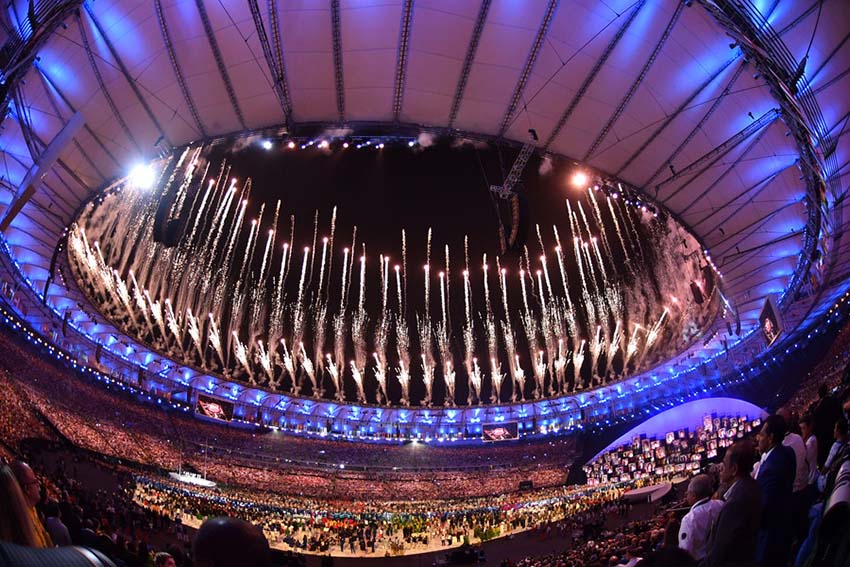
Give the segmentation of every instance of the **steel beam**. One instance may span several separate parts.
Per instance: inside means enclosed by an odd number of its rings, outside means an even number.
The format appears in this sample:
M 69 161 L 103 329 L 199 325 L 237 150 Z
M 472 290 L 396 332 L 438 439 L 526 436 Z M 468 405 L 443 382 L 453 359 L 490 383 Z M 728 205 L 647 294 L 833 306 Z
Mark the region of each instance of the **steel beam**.
M 637 157 L 643 153 L 646 149 L 682 112 L 686 110 L 693 100 L 721 75 L 729 66 L 733 62 L 738 59 L 738 55 L 735 55 L 720 66 L 718 70 L 710 76 L 687 98 L 647 137 L 645 142 L 639 147 L 633 153 L 619 169 L 615 172 L 615 176 L 619 176 Z
M 144 154 L 139 143 L 138 143 L 126 122 L 120 113 L 109 91 L 106 87 L 92 51 L 81 17 L 77 12 L 76 20 L 83 45 L 100 90 L 107 102 L 114 116 L 127 137 L 139 153 Z
M 273 88 L 284 116 L 284 120 L 289 124 L 291 119 L 292 107 L 288 86 L 283 65 L 282 54 L 280 59 L 276 59 L 271 48 L 262 18 L 257 0 L 248 0 L 248 4 L 250 9 L 260 45 L 263 51 L 266 63 L 272 76 L 272 80 Z M 276 25 L 276 20 L 271 23 L 271 25 Z M 278 43 L 276 48 L 280 49 L 280 44 Z
M 639 0 L 637 4 L 631 12 L 626 20 L 609 42 L 602 54 L 597 60 L 590 72 L 586 77 L 557 122 L 555 127 L 550 134 L 543 146 L 544 151 L 553 143 L 584 96 L 592 83 L 614 50 L 617 45 L 632 23 L 640 10 L 645 4 L 647 0 Z
M 207 39 L 229 98 L 230 102 L 242 129 L 246 131 L 247 127 L 241 109 L 217 40 L 203 0 L 195 0 L 195 4 L 200 16 Z
M 208 135 L 190 93 L 183 73 L 178 60 L 176 54 L 161 3 L 161 0 L 154 0 L 155 7 L 163 40 L 171 62 L 172 68 L 184 99 L 195 123 L 196 128 L 203 138 L 207 138 Z
M 452 102 L 448 122 L 448 128 L 453 128 L 465 90 L 483 30 L 492 0 L 482 0 L 464 60 L 459 79 Z
M 269 24 L 272 32 L 272 36 L 276 75 L 277 79 L 280 83 L 280 88 L 284 96 L 284 100 L 288 102 L 288 109 L 287 116 L 291 126 L 293 121 L 292 112 L 291 91 L 289 85 L 282 45 L 279 23 L 278 13 L 277 0 L 268 0 L 268 8 Z
M 504 135 L 508 128 L 521 98 L 523 94 L 528 80 L 533 69 L 559 3 L 559 0 L 549 0 L 547 8 L 537 32 L 532 46 L 514 89 L 497 134 L 499 138 Z
M 37 69 L 42 86 L 54 112 L 62 123 L 63 127 L 69 123 L 64 118 L 56 101 L 54 96 L 49 87 L 48 81 L 40 69 Z M 107 178 L 94 162 L 76 138 L 72 139 L 76 148 L 89 165 L 101 179 L 104 182 Z M 84 128 L 88 125 L 84 124 Z
M 84 120 L 80 113 L 76 113 L 47 146 L 42 154 L 35 161 L 19 185 L 6 213 L 0 224 L 0 232 L 6 232 L 19 212 L 34 195 L 37 190 L 42 178 L 45 174 L 59 158 L 59 155 L 82 127 Z
M 51 79 L 41 67 L 37 66 L 40 75 L 59 97 L 72 113 L 76 113 L 78 111 L 71 102 Z M 97 144 L 112 161 L 116 167 L 122 166 L 118 160 L 106 146 L 99 136 L 94 132 L 88 124 L 84 124 L 84 128 Z
M 139 89 L 136 81 L 132 76 L 103 28 L 95 15 L 90 3 L 84 2 L 83 6 L 91 21 L 97 31 L 100 35 L 122 74 L 144 110 L 156 128 L 163 140 L 170 146 L 172 146 L 162 126 Z
M 695 176 L 699 176 L 738 145 L 780 116 L 778 109 L 770 109 L 745 127 L 717 146 L 665 179 L 655 185 L 656 196 L 661 188 L 696 170 Z M 667 198 L 673 198 L 681 188 L 680 188 Z
M 726 210 L 738 199 L 750 193 L 751 191 L 756 190 L 747 200 L 743 205 L 733 208 L 730 214 L 721 221 L 715 224 L 720 227 L 733 217 L 744 209 L 743 207 L 749 204 L 778 178 L 787 167 L 785 167 L 771 174 L 745 189 L 721 205 L 717 207 L 705 217 L 694 223 L 690 224 L 690 229 L 695 230 L 699 226 L 721 211 Z
M 728 82 L 719 96 L 715 98 L 713 103 L 697 124 L 677 147 L 673 151 L 670 155 L 641 186 L 648 187 L 653 180 L 667 167 L 672 164 L 673 160 L 678 156 L 708 121 L 724 99 L 729 93 L 746 66 L 746 60 L 738 68 Z
M 583 161 L 587 162 L 597 150 L 625 109 L 650 70 L 674 28 L 682 11 L 685 6 L 685 2 L 679 2 L 677 5 L 673 15 L 646 62 L 614 112 L 600 132 L 585 154 Z
M 677 214 L 682 217 L 697 203 L 717 187 L 758 144 L 768 130 L 768 128 L 762 128 L 755 137 L 733 161 L 708 187 L 693 199 L 690 203 L 680 210 L 677 210 Z M 694 176 L 680 187 L 679 187 L 675 193 L 667 199 L 672 199 L 678 193 L 698 177 Z
M 414 4 L 414 0 L 404 0 L 400 30 L 396 69 L 392 110 L 394 122 L 398 123 L 400 118 L 403 102 L 404 89 L 409 53 L 409 46 Z
M 345 92 L 343 64 L 342 39 L 341 34 L 341 17 L 340 0 L 331 0 L 332 47 L 333 51 L 335 91 L 336 93 L 336 102 L 338 118 L 341 123 L 345 118 Z

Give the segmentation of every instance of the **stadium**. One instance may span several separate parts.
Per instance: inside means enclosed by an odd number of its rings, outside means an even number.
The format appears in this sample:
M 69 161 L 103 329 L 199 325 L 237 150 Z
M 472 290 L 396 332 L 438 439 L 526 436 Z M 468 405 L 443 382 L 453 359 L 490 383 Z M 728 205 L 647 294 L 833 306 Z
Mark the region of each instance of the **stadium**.
M 843 565 L 850 555 L 844 539 L 850 505 L 850 323 L 850 259 L 845 241 L 848 152 L 850 7 L 838 0 L 774 1 L 367 0 L 207 2 L 12 1 L 3 10 L 0 230 L 0 417 L 0 564 L 56 564 L 79 559 L 106 565 L 385 565 L 486 563 L 508 565 Z

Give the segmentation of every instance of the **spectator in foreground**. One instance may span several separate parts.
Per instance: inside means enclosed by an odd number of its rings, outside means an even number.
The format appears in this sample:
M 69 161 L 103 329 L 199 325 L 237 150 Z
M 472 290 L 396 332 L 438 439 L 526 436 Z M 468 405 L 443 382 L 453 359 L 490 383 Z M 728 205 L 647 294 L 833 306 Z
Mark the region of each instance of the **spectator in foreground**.
M 818 472 L 817 465 L 818 447 L 819 441 L 814 432 L 814 425 L 812 415 L 806 414 L 800 420 L 800 426 L 806 450 L 806 462 L 809 472 L 808 483 L 810 487 L 816 483 Z
M 793 518 L 793 505 L 792 498 L 796 467 L 794 450 L 782 444 L 786 434 L 786 421 L 779 415 L 770 415 L 757 436 L 758 447 L 762 456 L 756 479 L 761 492 L 762 500 L 761 526 L 758 539 L 757 558 L 764 566 L 785 566 L 789 559 L 793 534 L 792 524 Z
M 747 441 L 740 441 L 727 448 L 720 474 L 721 485 L 729 486 L 724 495 L 725 503 L 721 509 L 715 527 L 710 536 L 706 555 L 699 567 L 729 567 L 733 566 L 748 567 L 754 565 L 757 539 L 761 517 L 762 497 L 757 483 L 751 476 L 755 456 L 752 444 Z
M 44 509 L 45 515 L 45 526 L 50 537 L 53 543 L 58 546 L 71 546 L 72 542 L 69 530 L 66 525 L 62 522 L 60 508 L 58 502 L 54 500 L 49 500 Z
M 792 503 L 792 514 L 793 538 L 795 542 L 801 542 L 805 537 L 808 528 L 807 515 L 808 508 L 807 503 L 809 470 L 805 443 L 801 435 L 794 431 L 797 424 L 796 415 L 789 409 L 784 407 L 777 410 L 777 415 L 782 417 L 785 421 L 786 427 L 786 432 L 782 441 L 782 445 L 793 450 L 795 459 L 795 474 L 793 482 Z
M 192 547 L 194 563 L 194 567 L 265 567 L 270 565 L 270 550 L 268 542 L 259 528 L 244 520 L 227 517 L 217 517 L 205 521 L 201 526 L 195 537 Z
M 29 511 L 29 507 L 18 483 L 10 467 L 5 464 L 0 464 L 0 512 L 0 540 L 34 548 L 37 542 Z
M 53 543 L 49 535 L 39 519 L 37 511 L 35 507 L 41 499 L 40 488 L 40 483 L 32 470 L 27 463 L 20 461 L 16 461 L 12 463 L 11 468 L 17 480 L 26 501 L 30 518 L 35 536 L 35 543 L 34 547 L 45 548 L 53 547 Z
M 823 493 L 828 495 L 832 490 L 839 470 L 844 461 L 850 458 L 850 435 L 848 432 L 848 422 L 842 418 L 835 422 L 833 433 L 834 442 L 831 447 L 826 461 L 821 471 L 821 475 L 818 481 L 818 489 Z
M 723 506 L 723 502 L 719 500 L 711 500 L 713 489 L 713 480 L 708 474 L 700 474 L 691 479 L 686 492 L 686 500 L 691 506 L 690 510 L 682 519 L 678 537 L 678 546 L 689 553 L 698 561 L 703 559 L 706 555 L 709 535 L 712 531 Z
M 176 563 L 174 557 L 170 554 L 166 552 L 159 552 L 154 555 L 154 567 L 176 567 Z
M 814 418 L 815 432 L 816 436 L 820 439 L 826 440 L 830 438 L 833 431 L 834 425 L 842 416 L 842 410 L 840 402 L 829 393 L 829 389 L 826 383 L 821 383 L 818 389 L 818 393 L 819 399 L 813 404 L 812 413 Z M 828 451 L 827 443 L 826 442 L 819 448 L 818 461 L 818 465 L 823 465 L 827 457 Z

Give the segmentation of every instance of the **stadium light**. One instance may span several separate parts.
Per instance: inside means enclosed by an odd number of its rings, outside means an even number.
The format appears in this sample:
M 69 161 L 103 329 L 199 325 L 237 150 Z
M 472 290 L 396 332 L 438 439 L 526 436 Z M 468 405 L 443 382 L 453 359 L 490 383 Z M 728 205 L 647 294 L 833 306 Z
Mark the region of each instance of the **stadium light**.
M 130 170 L 128 177 L 129 184 L 133 187 L 144 189 L 150 189 L 153 185 L 156 179 L 156 173 L 153 167 L 148 164 L 138 164 Z
M 582 171 L 576 171 L 571 178 L 571 183 L 575 188 L 580 189 L 584 189 L 587 185 L 589 180 L 587 174 Z

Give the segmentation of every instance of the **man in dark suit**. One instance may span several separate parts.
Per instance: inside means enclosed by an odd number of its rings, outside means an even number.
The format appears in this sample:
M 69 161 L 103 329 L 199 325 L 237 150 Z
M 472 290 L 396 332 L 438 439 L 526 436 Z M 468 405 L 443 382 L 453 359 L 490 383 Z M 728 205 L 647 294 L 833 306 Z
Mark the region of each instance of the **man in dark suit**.
M 756 545 L 761 517 L 761 495 L 757 482 L 750 477 L 756 453 L 750 441 L 739 441 L 728 448 L 725 454 L 720 476 L 721 486 L 729 486 L 723 496 L 725 501 L 708 542 L 707 554 L 699 567 L 753 567 L 755 563 Z
M 819 440 L 823 438 L 824 442 L 818 448 L 818 465 L 823 466 L 829 452 L 829 445 L 828 441 L 832 436 L 834 425 L 842 416 L 841 404 L 835 397 L 831 395 L 826 384 L 821 383 L 818 390 L 819 397 L 818 401 L 812 406 L 810 410 L 814 417 L 815 425 L 815 434 Z
M 756 479 L 762 495 L 762 519 L 758 537 L 757 558 L 763 566 L 785 566 L 789 562 L 793 532 L 793 502 L 792 497 L 796 466 L 796 457 L 792 449 L 782 444 L 787 428 L 785 420 L 780 415 L 773 415 L 768 417 L 757 436 L 758 447 L 762 456 Z

